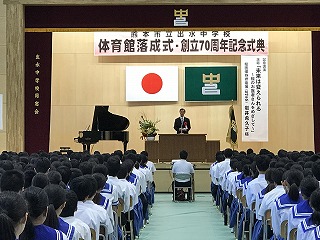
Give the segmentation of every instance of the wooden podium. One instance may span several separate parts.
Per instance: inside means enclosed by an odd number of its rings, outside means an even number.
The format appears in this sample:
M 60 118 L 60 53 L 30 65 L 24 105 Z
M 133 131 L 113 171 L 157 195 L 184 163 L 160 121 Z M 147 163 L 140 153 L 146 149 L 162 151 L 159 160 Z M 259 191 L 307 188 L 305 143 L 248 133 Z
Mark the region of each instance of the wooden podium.
M 159 134 L 159 141 L 145 141 L 145 149 L 149 154 L 149 160 L 156 162 L 170 162 L 174 159 L 179 159 L 179 154 L 181 150 L 186 150 L 188 153 L 188 161 L 193 162 L 213 162 L 215 153 L 220 150 L 220 141 L 215 140 L 213 141 L 206 141 L 206 134 Z

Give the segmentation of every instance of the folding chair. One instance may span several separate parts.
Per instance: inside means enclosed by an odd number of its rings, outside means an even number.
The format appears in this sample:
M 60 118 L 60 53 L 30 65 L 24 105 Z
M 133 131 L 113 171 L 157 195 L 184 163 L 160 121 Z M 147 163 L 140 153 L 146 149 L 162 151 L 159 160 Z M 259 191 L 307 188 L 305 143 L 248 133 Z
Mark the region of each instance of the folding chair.
M 290 240 L 297 240 L 297 228 L 293 228 L 293 230 L 292 228 L 289 234 Z
M 239 202 L 237 215 L 236 218 L 236 224 L 234 232 L 235 233 L 235 237 L 237 237 L 239 225 L 240 218 L 241 204 L 240 206 L 241 201 L 240 200 L 242 196 L 242 191 L 244 190 L 240 189 L 237 189 L 236 192 L 236 197 L 238 202 Z
M 248 219 L 247 218 L 246 213 L 246 209 L 248 208 L 246 200 L 246 196 L 242 196 L 242 194 L 240 200 L 243 207 L 243 214 L 245 214 L 245 217 L 244 222 L 242 228 L 242 238 L 243 240 L 245 235 L 249 235 L 249 231 L 245 231 L 245 225 L 247 224 L 245 224 Z
M 194 201 L 193 192 L 193 179 L 191 174 L 180 173 L 176 173 L 174 178 L 173 185 L 173 199 L 176 203 L 176 189 L 181 188 L 186 188 L 187 190 L 191 189 L 190 196 L 190 201 Z M 191 185 L 187 187 L 176 186 L 175 183 L 176 181 L 179 182 L 187 180 L 190 179 Z
M 124 208 L 124 204 L 121 202 L 120 202 L 117 209 L 117 220 L 120 219 L 120 227 L 122 234 L 122 240 L 125 240 L 126 236 L 125 238 L 126 231 L 125 230 L 125 226 L 124 229 L 122 225 L 121 227 L 121 218 L 122 218 L 121 214 Z M 119 222 L 118 220 L 116 228 L 117 226 L 118 228 Z M 118 231 L 117 227 L 116 230 L 117 231 Z
M 108 235 L 107 226 L 104 224 L 100 224 L 99 240 L 101 239 L 102 240 L 106 240 L 108 239 Z
M 126 236 L 128 234 L 130 235 L 130 239 L 133 240 L 135 239 L 133 227 L 133 219 L 131 219 L 131 215 L 129 211 L 128 216 L 129 230 L 125 229 Z M 130 196 L 130 208 L 133 208 L 133 198 L 134 197 Z
M 90 228 L 91 236 L 91 240 L 96 240 L 96 231 L 92 228 Z
M 255 216 L 255 208 L 256 202 L 253 202 L 251 206 L 250 214 L 249 225 L 249 239 L 252 239 L 252 232 L 254 224 Z
M 271 210 L 269 209 L 266 211 L 265 211 L 263 219 L 263 240 L 267 240 L 268 226 L 269 225 L 272 229 L 271 218 Z
M 281 222 L 280 236 L 284 239 L 287 239 L 288 225 L 288 220 L 283 220 L 285 221 Z

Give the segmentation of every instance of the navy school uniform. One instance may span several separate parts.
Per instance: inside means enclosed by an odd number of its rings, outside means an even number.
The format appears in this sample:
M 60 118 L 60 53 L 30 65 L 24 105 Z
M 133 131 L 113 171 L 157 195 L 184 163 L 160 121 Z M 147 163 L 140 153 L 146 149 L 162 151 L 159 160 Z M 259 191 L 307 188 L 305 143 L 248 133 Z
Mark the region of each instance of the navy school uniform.
M 75 233 L 75 227 L 69 224 L 59 217 L 59 230 L 63 232 L 67 237 L 68 240 L 72 240 L 73 237 Z
M 61 231 L 56 230 L 43 224 L 42 225 L 38 225 L 34 227 L 35 236 L 33 240 L 45 240 L 43 239 L 50 240 L 64 240 L 66 239 Z

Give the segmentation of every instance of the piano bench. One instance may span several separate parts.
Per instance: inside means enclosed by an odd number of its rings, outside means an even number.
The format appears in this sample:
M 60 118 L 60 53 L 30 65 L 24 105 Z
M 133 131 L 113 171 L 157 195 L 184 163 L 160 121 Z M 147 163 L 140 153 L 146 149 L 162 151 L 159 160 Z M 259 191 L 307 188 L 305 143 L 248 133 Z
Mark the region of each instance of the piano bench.
M 70 150 L 72 149 L 69 147 L 60 147 L 60 152 L 62 153 L 66 153 Z

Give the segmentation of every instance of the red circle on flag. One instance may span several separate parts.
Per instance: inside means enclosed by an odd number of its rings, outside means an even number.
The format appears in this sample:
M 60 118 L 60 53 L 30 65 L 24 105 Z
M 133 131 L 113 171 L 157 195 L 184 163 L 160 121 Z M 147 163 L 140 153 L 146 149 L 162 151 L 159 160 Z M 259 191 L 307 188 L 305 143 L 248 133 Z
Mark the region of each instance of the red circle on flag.
M 154 94 L 158 93 L 161 89 L 163 85 L 163 82 L 161 78 L 158 74 L 154 73 L 147 73 L 143 78 L 141 84 L 144 91 L 149 94 Z

